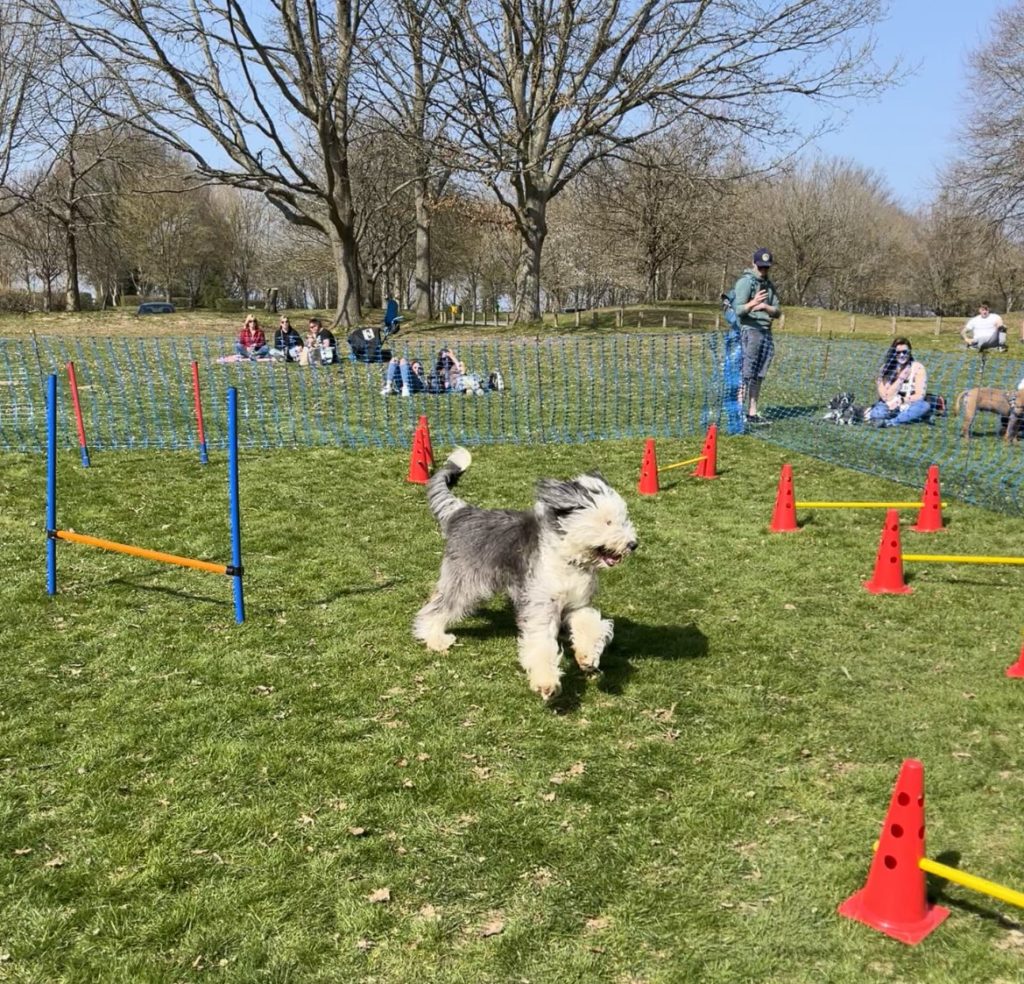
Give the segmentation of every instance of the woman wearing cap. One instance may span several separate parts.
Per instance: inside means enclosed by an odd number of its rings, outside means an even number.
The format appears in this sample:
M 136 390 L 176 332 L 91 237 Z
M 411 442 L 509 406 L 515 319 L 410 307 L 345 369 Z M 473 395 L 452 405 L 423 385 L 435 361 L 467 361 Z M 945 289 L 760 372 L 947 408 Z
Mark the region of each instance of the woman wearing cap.
M 735 285 L 733 306 L 741 332 L 742 363 L 741 372 L 740 403 L 746 405 L 746 423 L 751 426 L 762 426 L 768 423 L 758 412 L 758 401 L 762 384 L 773 357 L 774 347 L 771 324 L 781 313 L 780 301 L 774 286 L 768 276 L 773 260 L 771 251 L 760 247 L 753 255 L 752 268 L 744 272 Z
M 868 422 L 879 427 L 893 426 L 925 420 L 933 406 L 926 398 L 927 373 L 924 365 L 913 359 L 911 343 L 906 337 L 900 337 L 893 341 L 886 354 L 876 384 L 879 399 L 867 412 Z

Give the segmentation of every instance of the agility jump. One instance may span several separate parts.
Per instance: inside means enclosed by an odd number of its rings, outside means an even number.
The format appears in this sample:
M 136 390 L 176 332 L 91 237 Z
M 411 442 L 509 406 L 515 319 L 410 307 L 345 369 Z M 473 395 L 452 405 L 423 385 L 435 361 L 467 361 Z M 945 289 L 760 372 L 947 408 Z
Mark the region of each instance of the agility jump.
M 660 473 L 694 464 L 698 464 L 691 476 L 706 479 L 714 479 L 719 477 L 717 473 L 717 424 L 711 423 L 708 428 L 702 450 L 700 455 L 658 468 L 654 439 L 646 439 L 637 491 L 642 495 L 656 495 L 660 490 L 658 477 Z
M 893 510 L 917 508 L 919 512 L 917 522 L 912 529 L 916 532 L 935 532 L 943 529 L 942 509 L 949 504 L 941 500 L 938 469 L 937 465 L 930 465 L 922 497 L 920 501 L 894 501 L 890 502 L 870 501 L 796 500 L 793 482 L 792 466 L 787 463 L 782 466 L 770 527 L 771 532 L 779 533 L 800 531 L 796 515 L 796 509 L 878 509 Z
M 56 472 L 57 450 L 57 377 L 52 373 L 48 378 L 47 403 L 47 489 L 46 516 L 47 552 L 47 593 L 54 596 L 57 589 L 56 545 L 58 540 L 76 543 L 182 567 L 229 576 L 233 581 L 236 622 L 244 622 L 243 570 L 241 548 L 238 484 L 237 397 L 237 390 L 233 387 L 228 390 L 228 471 L 232 561 L 230 565 L 220 564 L 170 554 L 77 533 L 57 528 L 57 487 Z
M 909 759 L 902 763 L 865 886 L 838 906 L 839 914 L 861 922 L 905 943 L 916 944 L 946 919 L 949 910 L 927 901 L 925 872 L 1024 909 L 1024 893 L 925 858 L 924 771 L 921 761 Z

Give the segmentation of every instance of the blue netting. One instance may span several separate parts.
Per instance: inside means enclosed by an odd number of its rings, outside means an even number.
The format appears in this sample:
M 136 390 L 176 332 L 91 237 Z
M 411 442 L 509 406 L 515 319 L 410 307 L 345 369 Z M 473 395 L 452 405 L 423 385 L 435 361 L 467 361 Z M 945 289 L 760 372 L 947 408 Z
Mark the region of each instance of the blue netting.
M 0 339 L 0 450 L 39 451 L 45 447 L 44 383 L 50 371 L 61 376 L 59 443 L 67 449 L 78 445 L 66 382 L 66 363 L 75 362 L 88 443 L 93 451 L 150 448 L 185 450 L 198 448 L 192 400 L 190 361 L 199 363 L 208 446 L 212 450 L 226 447 L 225 393 L 233 385 L 239 392 L 239 437 L 242 448 L 407 446 L 420 414 L 428 417 L 435 443 L 575 443 L 627 437 L 698 437 L 715 421 L 725 434 L 737 432 L 735 345 L 724 332 L 478 340 L 455 346 L 469 370 L 482 377 L 499 368 L 506 384 L 504 392 L 380 396 L 384 367 L 347 361 L 331 366 L 217 361 L 232 352 L 232 342 L 206 338 L 120 339 Z M 1024 454 L 997 438 L 998 418 L 980 413 L 972 441 L 963 440 L 952 409 L 957 393 L 976 384 L 1016 390 L 1024 364 L 1011 356 L 928 352 L 921 357 L 929 372 L 929 392 L 944 396 L 951 411 L 929 423 L 883 429 L 838 426 L 823 419 L 828 399 L 839 391 L 852 391 L 861 403 L 869 404 L 885 344 L 776 334 L 776 355 L 758 407 L 773 423 L 755 437 L 839 464 L 920 487 L 928 464 L 940 464 L 944 493 L 1006 511 L 1021 512 Z M 432 367 L 440 342 L 413 339 L 396 352 Z

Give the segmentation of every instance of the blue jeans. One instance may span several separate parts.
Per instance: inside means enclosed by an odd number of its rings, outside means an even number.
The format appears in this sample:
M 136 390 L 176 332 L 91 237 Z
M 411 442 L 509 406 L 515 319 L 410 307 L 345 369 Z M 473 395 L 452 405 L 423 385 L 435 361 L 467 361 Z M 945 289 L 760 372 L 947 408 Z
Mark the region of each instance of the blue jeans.
M 236 353 L 245 358 L 255 359 L 267 357 L 269 352 L 268 346 L 264 345 L 257 349 L 251 354 L 240 342 L 236 342 Z
M 412 372 L 408 360 L 403 357 L 399 360 L 392 358 L 389 362 L 386 369 L 385 384 L 393 388 L 397 388 L 400 378 L 402 387 L 407 389 L 411 393 L 421 392 L 425 388 L 422 378 Z
M 884 421 L 883 426 L 893 426 L 923 421 L 932 411 L 932 404 L 927 399 L 915 401 L 906 405 L 900 410 L 891 410 L 884 401 L 879 401 L 869 409 L 869 419 Z

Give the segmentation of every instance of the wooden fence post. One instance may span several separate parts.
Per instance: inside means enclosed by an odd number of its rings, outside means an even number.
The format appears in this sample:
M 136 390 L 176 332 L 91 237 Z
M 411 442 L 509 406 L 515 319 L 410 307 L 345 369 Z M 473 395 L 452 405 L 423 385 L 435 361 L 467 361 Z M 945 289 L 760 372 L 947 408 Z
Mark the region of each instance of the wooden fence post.
M 935 329 L 934 332 L 935 336 L 939 336 L 941 331 L 941 324 L 942 320 L 941 316 L 937 316 L 936 319 Z
M 816 333 L 820 335 L 822 328 L 822 318 L 819 314 L 816 318 Z
M 894 336 L 896 335 L 897 328 L 896 323 L 896 316 L 892 316 L 891 321 L 891 327 L 890 334 Z
M 688 328 L 691 332 L 693 329 L 693 313 L 691 310 L 688 314 Z M 1022 339 L 1024 339 L 1024 322 L 1022 322 Z
M 851 313 L 850 320 L 850 332 L 854 333 L 856 329 L 856 316 Z

